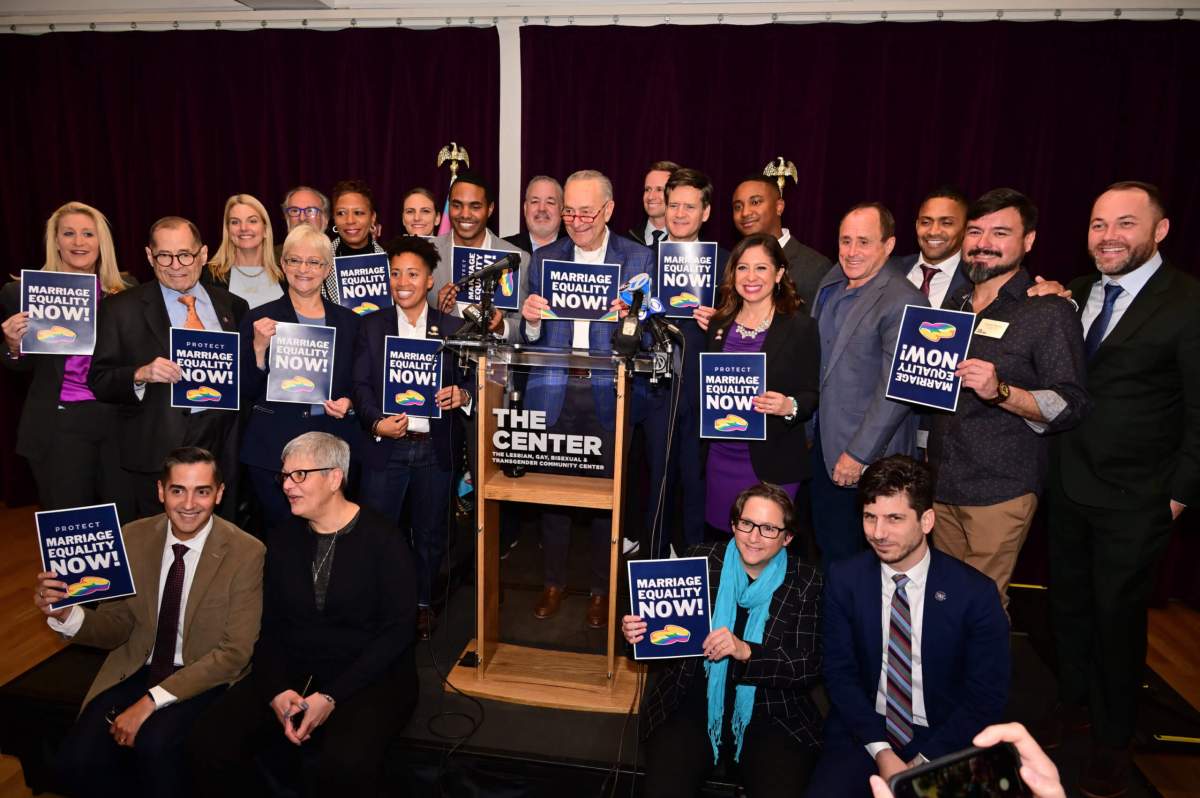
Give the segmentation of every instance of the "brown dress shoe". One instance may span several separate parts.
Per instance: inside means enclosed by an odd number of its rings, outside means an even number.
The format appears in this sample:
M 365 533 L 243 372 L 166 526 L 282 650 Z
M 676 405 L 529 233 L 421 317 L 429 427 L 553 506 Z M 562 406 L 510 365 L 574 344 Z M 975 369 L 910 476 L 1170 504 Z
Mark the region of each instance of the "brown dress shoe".
M 607 626 L 608 616 L 608 595 L 592 595 L 589 599 L 586 615 L 587 626 L 593 629 L 602 629 Z
M 417 614 L 417 633 L 420 640 L 429 640 L 433 629 L 436 616 L 430 607 L 418 607 Z
M 1080 783 L 1080 792 L 1089 798 L 1118 798 L 1127 794 L 1129 787 L 1131 764 L 1131 756 L 1129 748 L 1115 748 L 1099 745 L 1094 745 L 1084 770 Z
M 550 585 L 545 587 L 541 597 L 534 609 L 534 614 L 537 619 L 546 619 L 551 617 L 557 613 L 561 605 L 564 593 L 564 588 Z

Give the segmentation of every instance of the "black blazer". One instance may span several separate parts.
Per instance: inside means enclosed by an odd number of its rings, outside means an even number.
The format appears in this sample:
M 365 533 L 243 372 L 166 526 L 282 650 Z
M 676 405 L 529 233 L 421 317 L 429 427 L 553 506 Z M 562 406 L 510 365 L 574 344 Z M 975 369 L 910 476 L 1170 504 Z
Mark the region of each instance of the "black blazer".
M 412 652 L 417 603 L 413 557 L 397 526 L 363 506 L 355 527 L 336 541 L 324 610 L 317 611 L 312 576 L 316 536 L 303 518 L 294 517 L 269 532 L 264 570 L 262 627 L 252 660 L 256 682 L 265 702 L 287 689 L 302 690 L 308 678 L 312 678 L 311 690 L 327 693 L 339 702 L 388 675 L 400 675 L 415 687 L 416 673 Z
M 520 233 L 509 236 L 503 237 L 503 240 L 517 247 L 532 256 L 534 249 L 528 230 L 522 230 Z M 559 240 L 567 235 L 564 228 L 560 225 L 557 236 L 555 240 Z
M 124 468 L 139 472 L 158 472 L 168 451 L 182 444 L 187 427 L 189 410 L 170 407 L 171 385 L 166 383 L 146 384 L 143 400 L 139 401 L 134 390 L 134 374 L 138 368 L 159 357 L 168 357 L 170 321 L 158 282 L 151 281 L 104 300 L 104 311 L 99 314 L 96 346 L 89 374 L 89 386 L 99 400 L 120 404 L 120 461 Z M 248 311 L 247 302 L 216 286 L 205 286 L 223 330 L 233 332 Z M 232 412 L 227 421 L 231 427 L 235 420 Z
M 748 643 L 752 657 L 745 663 L 730 661 L 734 683 L 757 686 L 751 723 L 770 722 L 780 727 L 803 745 L 814 748 L 820 743 L 822 718 L 810 695 L 811 689 L 820 679 L 822 660 L 820 621 L 823 584 L 821 575 L 811 565 L 789 555 L 785 548 L 779 556 L 788 557 L 786 577 L 772 597 L 762 643 Z M 706 678 L 701 656 L 662 661 L 651 665 L 651 679 L 642 702 L 643 734 L 645 738 L 675 711 L 695 680 Z M 705 543 L 692 546 L 685 556 L 707 556 L 712 602 L 716 601 L 727 543 Z
M 391 438 L 376 439 L 369 432 L 377 420 L 383 417 L 381 392 L 383 383 L 385 336 L 397 334 L 397 308 L 393 306 L 369 315 L 363 320 L 356 348 L 353 376 L 353 398 L 364 433 L 362 456 L 366 469 L 385 468 L 395 443 Z M 439 468 L 452 471 L 458 462 L 462 447 L 462 425 L 459 410 L 443 412 L 442 419 L 430 419 L 430 427 Z M 442 313 L 430 304 L 427 311 L 426 339 L 443 340 L 461 327 L 464 320 Z M 444 350 L 442 361 L 442 385 L 466 385 L 464 376 L 459 369 L 453 351 Z
M 261 318 L 269 318 L 279 322 L 298 323 L 298 318 L 290 297 L 286 295 L 251 310 L 241 322 L 241 395 L 243 405 L 251 408 L 240 448 L 240 462 L 260 468 L 279 470 L 282 448 L 296 436 L 311 431 L 328 432 L 344 439 L 355 450 L 361 446 L 361 435 L 354 417 L 354 408 L 344 419 L 336 419 L 326 414 L 311 415 L 310 405 L 269 401 L 265 399 L 270 363 L 264 371 L 257 368 L 253 348 L 253 324 Z M 360 319 L 353 311 L 322 298 L 326 326 L 336 329 L 333 363 L 332 398 L 351 397 L 351 375 Z
M 784 254 L 788 261 L 788 273 L 794 284 L 797 295 L 804 301 L 800 311 L 812 316 L 816 294 L 819 286 L 833 265 L 827 257 L 814 249 L 798 241 L 793 234 L 783 248 Z
M 805 422 L 812 417 L 818 403 L 820 363 L 819 335 L 816 322 L 802 311 L 786 316 L 776 313 L 763 345 L 767 366 L 766 389 L 796 398 L 798 412 L 791 422 L 778 415 L 768 415 L 766 423 L 767 438 L 763 441 L 747 441 L 755 475 L 761 480 L 781 484 L 801 482 L 811 477 L 811 464 L 806 452 Z M 733 321 L 720 328 L 709 327 L 706 351 L 720 352 L 733 327 Z
M 1084 505 L 1115 509 L 1157 508 L 1165 513 L 1170 498 L 1194 507 L 1200 500 L 1200 282 L 1164 262 L 1135 298 L 1088 363 L 1086 389 L 1092 401 L 1092 412 L 1076 427 L 1055 437 L 1051 455 L 1068 497 Z M 1082 312 L 1099 274 L 1094 273 L 1069 284 Z

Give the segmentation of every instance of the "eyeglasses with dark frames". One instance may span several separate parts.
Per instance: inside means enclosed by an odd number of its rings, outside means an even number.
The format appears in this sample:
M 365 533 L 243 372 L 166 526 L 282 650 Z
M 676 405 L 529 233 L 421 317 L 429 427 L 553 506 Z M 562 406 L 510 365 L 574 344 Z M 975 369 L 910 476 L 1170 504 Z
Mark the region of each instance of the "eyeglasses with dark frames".
M 566 209 L 561 212 L 561 217 L 563 221 L 569 224 L 573 222 L 577 219 L 584 224 L 590 224 L 603 214 L 604 209 L 606 202 L 595 211 L 591 212 L 581 212 L 569 209 Z
M 170 267 L 176 260 L 181 266 L 186 267 L 191 265 L 199 253 L 199 249 L 195 252 L 191 252 L 185 251 L 177 253 L 164 252 L 158 252 L 153 255 L 155 262 L 160 266 L 165 268 Z
M 736 531 L 747 535 L 751 534 L 756 530 L 759 532 L 760 536 L 766 539 L 773 539 L 778 537 L 781 532 L 785 531 L 783 527 L 779 527 L 771 524 L 759 524 L 745 518 L 738 518 L 733 525 Z
M 289 206 L 285 208 L 285 212 L 289 217 L 296 218 L 303 216 L 312 219 L 318 218 L 322 212 L 322 208 L 313 206 L 305 207 Z
M 285 485 L 289 478 L 297 484 L 302 484 L 310 473 L 334 470 L 337 467 L 324 467 L 322 468 L 298 469 L 288 472 L 281 472 L 276 475 L 276 481 L 281 485 Z

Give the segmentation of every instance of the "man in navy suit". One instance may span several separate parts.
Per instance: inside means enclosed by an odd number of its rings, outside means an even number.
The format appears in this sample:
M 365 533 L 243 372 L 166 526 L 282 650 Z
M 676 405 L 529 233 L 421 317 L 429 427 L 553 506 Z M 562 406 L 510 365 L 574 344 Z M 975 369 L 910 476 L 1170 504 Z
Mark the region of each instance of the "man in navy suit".
M 522 308 L 521 338 L 526 342 L 540 346 L 608 353 L 612 352 L 613 323 L 563 320 L 541 320 L 541 311 L 549 306 L 548 300 L 540 295 L 543 263 L 547 260 L 618 264 L 622 281 L 652 270 L 650 249 L 611 233 L 607 225 L 613 211 L 612 186 L 608 178 L 598 171 L 584 170 L 573 173 L 565 183 L 562 215 L 569 237 L 537 250 L 528 273 L 527 295 Z M 545 412 L 548 428 L 560 422 L 567 427 L 594 419 L 606 430 L 613 430 L 615 415 L 615 397 L 612 371 L 589 373 L 589 380 L 571 379 L 563 368 L 542 368 L 528 375 L 524 409 Z M 556 614 L 563 596 L 570 537 L 570 517 L 563 512 L 543 513 L 544 592 L 535 609 L 535 616 L 544 619 Z M 607 624 L 610 518 L 599 512 L 591 517 L 591 594 L 586 619 L 592 628 L 602 628 Z M 644 380 L 633 380 L 634 405 L 642 405 L 637 394 L 644 393 Z
M 863 473 L 858 490 L 864 533 L 872 550 L 830 565 L 826 573 L 822 628 L 824 639 L 823 672 L 832 708 L 826 723 L 824 749 L 808 791 L 808 796 L 870 796 L 869 777 L 875 773 L 886 779 L 914 765 L 968 747 L 976 733 L 999 720 L 1007 702 L 1010 680 L 1009 627 L 994 583 L 980 572 L 930 547 L 926 539 L 934 524 L 932 475 L 926 466 L 904 455 L 892 455 L 874 463 Z
M 919 252 L 912 255 L 891 258 L 887 266 L 905 277 L 927 297 L 931 307 L 941 307 L 944 300 L 970 285 L 970 281 L 962 265 L 961 251 L 964 238 L 968 199 L 954 187 L 942 186 L 931 191 L 923 200 L 917 215 L 915 226 Z

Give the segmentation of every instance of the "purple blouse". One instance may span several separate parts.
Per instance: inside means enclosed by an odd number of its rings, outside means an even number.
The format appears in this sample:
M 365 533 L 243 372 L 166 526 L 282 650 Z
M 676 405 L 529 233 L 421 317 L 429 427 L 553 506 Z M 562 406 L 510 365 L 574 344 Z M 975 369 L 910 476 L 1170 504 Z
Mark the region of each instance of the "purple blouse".
M 71 403 L 87 401 L 95 401 L 96 398 L 88 386 L 88 377 L 92 356 L 88 355 L 73 355 L 67 357 L 64 366 L 64 372 L 62 386 L 60 392 L 59 401 L 63 403 Z M 97 279 L 98 296 L 102 300 L 106 294 L 100 289 L 98 276 Z

